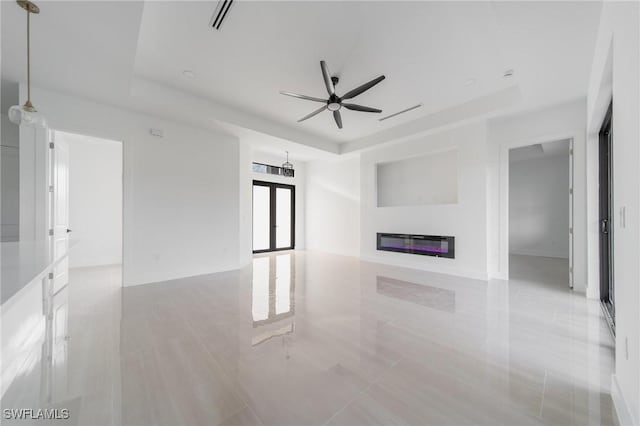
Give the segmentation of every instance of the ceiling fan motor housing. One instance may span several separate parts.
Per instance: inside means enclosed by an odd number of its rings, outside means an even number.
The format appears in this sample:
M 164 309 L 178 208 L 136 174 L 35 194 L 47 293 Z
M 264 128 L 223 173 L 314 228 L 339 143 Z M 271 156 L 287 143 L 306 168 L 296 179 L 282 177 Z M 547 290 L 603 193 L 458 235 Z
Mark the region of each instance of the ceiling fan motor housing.
M 331 111 L 336 111 L 340 109 L 341 107 L 341 100 L 337 95 L 333 94 L 334 95 L 330 95 L 329 99 L 327 101 L 327 108 Z

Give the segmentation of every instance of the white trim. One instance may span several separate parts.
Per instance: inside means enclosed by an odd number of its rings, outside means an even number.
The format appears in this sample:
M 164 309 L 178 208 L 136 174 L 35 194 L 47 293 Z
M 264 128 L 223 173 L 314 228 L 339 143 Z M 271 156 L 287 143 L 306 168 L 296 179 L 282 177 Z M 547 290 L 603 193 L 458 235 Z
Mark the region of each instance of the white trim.
M 489 275 L 489 279 L 505 280 L 509 280 L 508 279 L 507 273 L 503 272 L 497 272 Z
M 586 148 L 586 183 L 587 209 L 586 213 L 587 225 L 586 243 L 587 247 L 587 297 L 596 300 L 600 300 L 600 281 L 599 270 L 600 266 L 599 213 L 598 171 L 599 167 L 599 138 L 600 130 L 613 96 L 612 76 L 613 44 L 613 34 L 607 42 L 606 59 L 602 64 L 603 69 L 597 71 L 598 73 L 597 93 L 592 103 L 588 105 L 587 118 L 587 132 L 585 144 Z
M 619 385 L 616 374 L 612 375 L 611 390 L 611 395 L 614 405 L 620 426 L 637 426 L 638 424 L 633 417 L 629 408 L 629 406 Z

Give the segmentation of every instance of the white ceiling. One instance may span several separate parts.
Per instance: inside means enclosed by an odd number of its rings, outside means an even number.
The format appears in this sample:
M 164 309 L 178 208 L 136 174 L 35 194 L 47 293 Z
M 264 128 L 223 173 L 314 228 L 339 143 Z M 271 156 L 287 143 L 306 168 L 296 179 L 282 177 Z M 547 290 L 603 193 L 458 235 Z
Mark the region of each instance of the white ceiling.
M 128 96 L 137 46 L 138 33 L 143 9 L 143 2 L 136 1 L 116 2 L 88 1 L 36 1 L 41 10 L 40 14 L 31 16 L 31 62 L 32 84 L 109 102 L 120 102 Z M 1 31 L 2 79 L 26 83 L 26 12 L 17 6 L 15 1 L 0 1 L 2 10 Z
M 561 140 L 559 141 L 555 141 L 530 145 L 516 148 L 509 150 L 509 161 L 512 163 L 522 161 L 561 156 L 569 157 L 570 151 L 570 140 Z
M 600 2 L 309 2 L 236 1 L 220 32 L 208 27 L 216 1 L 68 2 L 48 1 L 41 4 L 42 13 L 32 19 L 33 84 L 120 104 L 129 102 L 132 78 L 150 80 L 273 123 L 276 129 L 290 129 L 298 135 L 334 142 L 362 140 L 397 128 L 473 100 L 491 96 L 514 86 L 522 93 L 522 100 L 509 111 L 532 109 L 585 96 L 601 6 Z M 337 92 L 342 93 L 383 73 L 388 79 L 352 101 L 384 109 L 383 116 L 422 102 L 424 107 L 381 123 L 378 115 L 343 110 L 344 129 L 338 131 L 329 113 L 323 113 L 301 124 L 295 121 L 318 107 L 315 103 L 279 95 L 281 89 L 323 98 L 326 94 L 319 66 L 320 59 L 326 60 L 333 74 L 340 76 Z M 2 2 L 2 78 L 24 82 L 24 12 L 12 2 Z M 514 77 L 505 80 L 501 73 L 510 67 L 516 71 Z M 196 72 L 195 79 L 185 79 L 181 72 L 186 69 Z M 463 84 L 471 77 L 476 83 L 470 86 Z
M 588 76 L 599 18 L 600 5 L 596 3 L 515 2 L 239 2 L 230 11 L 221 31 L 214 31 L 207 26 L 215 8 L 216 2 L 147 2 L 143 14 L 135 71 L 144 77 L 216 99 L 222 102 L 336 141 L 347 141 L 371 134 L 505 88 L 509 85 L 520 84 L 527 109 L 585 96 Z M 385 115 L 422 102 L 425 107 L 381 123 L 378 115 L 347 111 L 343 112 L 344 129 L 338 131 L 329 113 L 324 113 L 298 125 L 296 120 L 317 108 L 317 103 L 281 96 L 278 90 L 287 90 L 319 97 L 326 96 L 319 65 L 321 59 L 326 60 L 332 72 L 340 77 L 339 94 L 382 74 L 388 78 L 353 102 L 382 108 Z M 194 70 L 198 78 L 190 80 L 181 77 L 184 69 Z M 501 76 L 508 67 L 516 70 L 515 76 L 507 81 Z M 463 85 L 470 77 L 477 81 L 470 87 Z

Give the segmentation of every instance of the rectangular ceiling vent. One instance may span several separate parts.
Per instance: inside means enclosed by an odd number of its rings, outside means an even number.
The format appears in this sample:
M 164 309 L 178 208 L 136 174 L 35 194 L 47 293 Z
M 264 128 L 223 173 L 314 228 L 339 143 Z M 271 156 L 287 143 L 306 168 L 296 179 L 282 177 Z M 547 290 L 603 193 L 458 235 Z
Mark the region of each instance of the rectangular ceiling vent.
M 210 25 L 216 30 L 220 30 L 221 26 L 223 23 L 234 1 L 232 0 L 220 0 L 213 15 Z

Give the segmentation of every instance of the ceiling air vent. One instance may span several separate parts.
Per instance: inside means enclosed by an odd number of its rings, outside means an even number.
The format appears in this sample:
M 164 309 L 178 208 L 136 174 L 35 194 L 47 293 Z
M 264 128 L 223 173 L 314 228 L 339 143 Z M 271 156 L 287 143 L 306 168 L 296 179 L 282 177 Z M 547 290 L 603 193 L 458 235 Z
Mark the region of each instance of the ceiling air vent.
M 379 121 L 383 121 L 397 116 L 404 113 L 411 111 L 418 108 L 422 107 L 424 105 L 421 103 L 416 105 L 405 109 L 387 116 L 380 118 Z
M 212 29 L 220 30 L 221 26 L 225 19 L 234 1 L 232 0 L 220 0 L 213 15 L 211 22 Z

